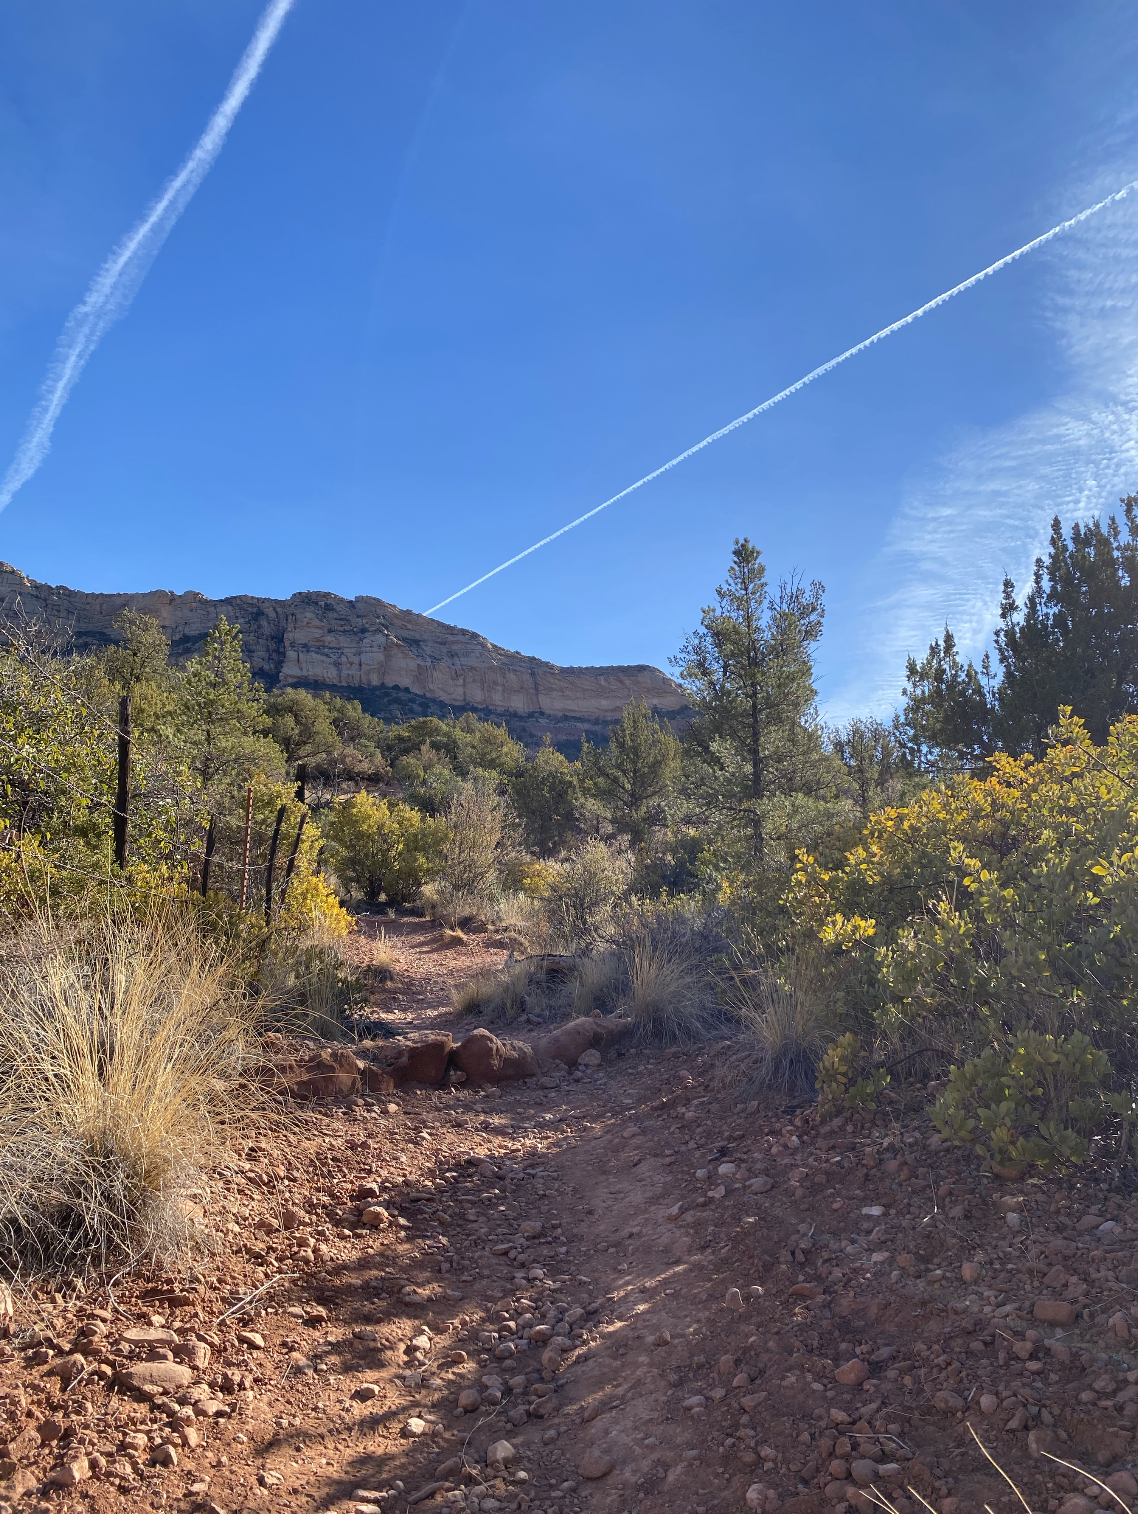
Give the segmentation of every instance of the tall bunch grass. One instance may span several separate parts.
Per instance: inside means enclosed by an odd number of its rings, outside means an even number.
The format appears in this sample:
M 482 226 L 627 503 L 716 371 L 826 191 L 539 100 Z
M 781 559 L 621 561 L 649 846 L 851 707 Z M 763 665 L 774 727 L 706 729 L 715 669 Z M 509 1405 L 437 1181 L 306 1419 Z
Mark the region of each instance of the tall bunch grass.
M 714 986 L 704 964 L 681 934 L 644 929 L 631 937 L 623 951 L 629 989 L 622 1010 L 633 1023 L 635 1036 L 653 1044 L 682 1044 L 711 1039 L 722 1027 L 722 1017 L 716 1006 Z
M 834 1017 L 818 976 L 807 964 L 792 960 L 779 970 L 767 963 L 735 967 L 724 995 L 725 1006 L 743 1028 L 730 1057 L 721 1067 L 721 1080 L 751 1093 L 799 1094 L 814 1090 L 817 1065 L 833 1035 Z
M 187 1198 L 232 1127 L 247 1120 L 254 1099 L 256 1040 L 252 1012 L 226 958 L 203 939 L 190 918 L 157 911 L 146 916 L 104 916 L 81 925 L 61 927 L 42 917 L 6 945 L 0 983 L 0 1264 L 11 1274 L 80 1275 L 147 1261 L 170 1265 L 189 1256 L 195 1228 Z
M 500 971 L 479 973 L 452 991 L 452 1005 L 457 1013 L 463 1015 L 477 1015 L 509 1023 L 519 1018 L 527 1008 L 526 992 L 530 985 L 530 967 L 524 962 L 517 962 Z

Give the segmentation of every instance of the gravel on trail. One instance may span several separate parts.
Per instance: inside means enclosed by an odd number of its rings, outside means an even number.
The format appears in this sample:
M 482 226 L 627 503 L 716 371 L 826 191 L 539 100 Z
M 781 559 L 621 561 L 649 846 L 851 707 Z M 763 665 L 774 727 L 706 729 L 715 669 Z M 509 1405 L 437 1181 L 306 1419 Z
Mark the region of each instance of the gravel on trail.
M 728 1046 L 592 1054 L 573 1071 L 492 1089 L 461 1086 L 317 1102 L 300 1110 L 284 1132 L 251 1135 L 197 1197 L 214 1249 L 186 1276 L 125 1278 L 116 1287 L 18 1296 L 14 1334 L 0 1344 L 0 1404 L 8 1427 L 0 1451 L 0 1512 L 115 1509 L 404 1511 L 412 1507 L 472 1514 L 719 1514 L 728 1511 L 847 1514 L 885 1497 L 901 1513 L 972 1514 L 1023 1507 L 981 1446 L 1007 1471 L 1036 1514 L 1134 1509 L 1138 1498 L 1138 1204 L 1090 1179 L 1003 1181 L 981 1174 L 970 1156 L 940 1142 L 916 1102 L 819 1126 L 814 1112 L 738 1106 L 716 1079 Z M 450 1028 L 449 986 L 505 957 L 491 937 L 449 951 L 429 921 L 382 922 L 398 974 L 374 1008 L 396 1031 Z M 366 921 L 353 948 L 365 965 L 378 928 Z

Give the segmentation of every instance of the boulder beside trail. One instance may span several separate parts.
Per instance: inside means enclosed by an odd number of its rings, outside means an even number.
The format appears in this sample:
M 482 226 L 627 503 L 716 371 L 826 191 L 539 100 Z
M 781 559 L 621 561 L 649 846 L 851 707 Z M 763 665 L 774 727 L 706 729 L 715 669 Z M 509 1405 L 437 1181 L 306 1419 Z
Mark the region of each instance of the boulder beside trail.
M 290 1097 L 301 1100 L 359 1095 L 361 1088 L 361 1067 L 353 1053 L 348 1047 L 322 1046 L 274 1063 L 274 1071 Z
M 516 1081 L 537 1075 L 539 1071 L 538 1061 L 532 1047 L 524 1042 L 500 1039 L 483 1027 L 475 1030 L 450 1052 L 450 1065 L 464 1073 L 470 1082 L 494 1084 L 510 1081 Z
M 555 1063 L 573 1069 L 584 1052 L 609 1046 L 629 1029 L 629 1021 L 597 1014 L 570 1021 L 532 1043 L 502 1038 L 479 1026 L 455 1046 L 450 1032 L 433 1032 L 352 1047 L 332 1045 L 283 1049 L 272 1063 L 272 1081 L 294 1099 L 307 1100 L 358 1096 L 361 1092 L 388 1093 L 410 1084 L 441 1087 L 450 1068 L 462 1073 L 468 1081 L 493 1085 L 539 1076 Z
M 610 1045 L 627 1032 L 631 1022 L 614 1017 L 605 1017 L 597 1014 L 570 1021 L 533 1043 L 533 1051 L 543 1060 L 560 1062 L 570 1068 L 575 1066 L 583 1052 L 594 1046 L 599 1048 Z
M 371 1044 L 361 1050 L 366 1058 L 364 1075 L 370 1091 L 381 1092 L 411 1084 L 420 1084 L 435 1087 L 442 1085 L 454 1041 L 449 1032 L 433 1032 L 426 1034 Z M 384 1075 L 391 1080 L 389 1088 L 373 1087 Z

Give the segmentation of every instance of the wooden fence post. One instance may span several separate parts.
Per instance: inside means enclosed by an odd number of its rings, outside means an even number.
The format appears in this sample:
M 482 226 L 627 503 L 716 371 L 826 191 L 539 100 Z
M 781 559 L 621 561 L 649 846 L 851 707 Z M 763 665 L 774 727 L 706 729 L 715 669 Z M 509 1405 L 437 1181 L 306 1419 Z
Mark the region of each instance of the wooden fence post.
M 273 882 L 276 857 L 282 825 L 286 814 L 287 806 L 281 805 L 278 810 L 271 839 L 266 870 L 265 903 L 265 915 L 266 925 L 271 924 L 273 900 Z
M 301 815 L 296 835 L 292 846 L 287 864 L 284 882 L 282 890 L 282 902 L 286 896 L 293 873 L 298 854 L 302 836 L 309 813 L 306 809 Z
M 205 841 L 204 857 L 201 872 L 200 890 L 203 898 L 208 894 L 211 867 L 216 841 L 215 821 L 212 812 L 209 819 Z
M 114 859 L 117 869 L 122 870 L 126 867 L 131 793 L 131 698 L 128 693 L 120 697 L 117 742 L 117 784 L 113 818 Z

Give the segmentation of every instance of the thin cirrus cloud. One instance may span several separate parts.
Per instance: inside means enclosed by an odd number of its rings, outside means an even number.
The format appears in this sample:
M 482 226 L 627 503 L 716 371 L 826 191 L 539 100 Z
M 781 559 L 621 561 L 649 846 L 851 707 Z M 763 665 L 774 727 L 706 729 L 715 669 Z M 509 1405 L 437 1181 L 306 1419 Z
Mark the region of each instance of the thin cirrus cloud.
M 891 592 L 868 596 L 863 625 L 849 641 L 864 648 L 862 661 L 848 669 L 829 705 L 833 719 L 869 709 L 883 715 L 896 705 L 907 654 L 921 655 L 948 623 L 964 655 L 978 659 L 992 639 L 1005 572 L 1023 589 L 1037 555 L 1046 550 L 1051 520 L 1057 513 L 1066 524 L 1111 512 L 1122 495 L 1138 491 L 1138 203 L 1122 202 L 1056 248 L 1046 313 L 1067 369 L 1062 387 L 1052 400 L 992 430 L 966 436 L 908 489 L 895 516 L 876 566 L 877 582 L 897 585 Z

